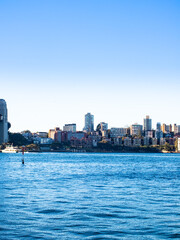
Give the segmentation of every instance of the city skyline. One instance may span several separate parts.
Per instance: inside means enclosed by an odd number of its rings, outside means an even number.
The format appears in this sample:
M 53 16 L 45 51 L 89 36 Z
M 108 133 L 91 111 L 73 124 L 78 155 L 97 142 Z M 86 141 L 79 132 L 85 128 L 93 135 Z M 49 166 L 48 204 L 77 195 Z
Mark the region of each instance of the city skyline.
M 35 133 L 28 130 L 22 131 L 18 133 L 7 132 L 11 125 L 8 121 L 8 110 L 6 102 L 4 99 L 0 99 L 0 145 L 8 143 L 18 145 L 27 145 L 35 151 L 40 150 L 50 151 L 51 148 L 59 151 L 63 146 L 67 146 L 60 150 L 72 151 L 79 150 L 87 151 L 86 150 L 92 151 L 99 148 L 99 152 L 103 148 L 107 150 L 123 150 L 123 147 L 130 147 L 141 148 L 145 147 L 148 152 L 148 146 L 152 146 L 152 151 L 166 151 L 179 151 L 180 133 L 180 125 L 174 124 L 168 125 L 164 123 L 161 125 L 158 121 L 154 130 L 152 126 L 152 120 L 148 114 L 143 120 L 143 125 L 135 123 L 125 128 L 108 128 L 108 123 L 102 122 L 99 123 L 95 129 L 94 124 L 94 116 L 89 112 L 84 115 L 84 126 L 83 131 L 77 131 L 76 127 L 76 123 L 69 123 L 64 125 L 63 128 L 59 127 L 52 128 L 45 132 L 39 131 Z M 8 149 L 2 151 L 10 151 L 9 147 Z M 136 150 L 140 151 L 142 150 L 138 149 Z
M 106 121 L 110 127 L 123 127 L 137 122 L 141 125 L 143 117 L 149 114 L 153 120 L 153 128 L 157 122 L 169 124 L 180 123 L 180 116 L 178 112 L 178 97 L 180 85 L 180 43 L 179 35 L 180 15 L 180 2 L 175 0 L 171 1 L 134 1 L 130 0 L 126 1 L 73 1 L 64 2 L 60 1 L 26 1 L 18 0 L 14 2 L 12 0 L 0 2 L 0 27 L 1 31 L 0 48 L 1 53 L 0 60 L 0 97 L 7 101 L 9 112 L 9 120 L 12 124 L 11 131 L 16 132 L 28 129 L 32 131 L 46 131 L 51 128 L 73 122 L 77 124 L 77 129 L 81 130 L 84 126 L 83 115 L 90 111 L 95 117 L 95 126 L 100 122 Z
M 54 127 L 61 131 L 69 131 L 74 132 L 79 131 L 92 132 L 97 131 L 97 128 L 100 127 L 102 131 L 103 128 L 107 130 L 110 129 L 125 129 L 129 128 L 132 135 L 132 131 L 137 133 L 135 134 L 138 135 L 138 132 L 155 130 L 165 132 L 168 128 L 167 132 L 171 132 L 175 125 L 180 128 L 180 124 L 174 122 L 174 123 L 157 122 L 153 124 L 151 123 L 153 122 L 149 115 L 147 115 L 142 119 L 142 123 L 138 123 L 136 122 L 129 124 L 124 125 L 126 126 L 115 126 L 108 128 L 109 123 L 102 122 L 102 121 L 96 124 L 94 124 L 94 115 L 89 112 L 84 115 L 84 127 L 81 129 L 76 129 L 76 123 L 70 123 L 71 121 L 67 122 L 69 123 L 64 123 L 62 126 L 58 125 Z M 6 110 L 7 112 L 7 107 L 6 102 L 4 99 L 0 99 L 1 102 L 6 105 Z M 20 131 L 21 132 L 28 130 L 32 131 L 28 128 Z M 43 131 L 47 133 L 47 129 Z M 49 128 L 50 131 L 54 128 Z M 42 132 L 39 130 L 37 130 L 37 132 Z M 10 124 L 9 128 L 11 127 L 11 123 L 8 124 Z M 1 113 L 0 116 L 1 118 Z

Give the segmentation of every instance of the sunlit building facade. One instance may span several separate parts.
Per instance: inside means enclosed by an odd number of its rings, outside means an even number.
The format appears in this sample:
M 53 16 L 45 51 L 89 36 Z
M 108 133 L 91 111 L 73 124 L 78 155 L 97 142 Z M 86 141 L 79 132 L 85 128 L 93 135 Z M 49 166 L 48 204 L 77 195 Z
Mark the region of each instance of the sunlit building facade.
M 0 99 L 0 144 L 5 143 L 9 142 L 8 141 L 8 117 L 6 101 L 4 99 Z

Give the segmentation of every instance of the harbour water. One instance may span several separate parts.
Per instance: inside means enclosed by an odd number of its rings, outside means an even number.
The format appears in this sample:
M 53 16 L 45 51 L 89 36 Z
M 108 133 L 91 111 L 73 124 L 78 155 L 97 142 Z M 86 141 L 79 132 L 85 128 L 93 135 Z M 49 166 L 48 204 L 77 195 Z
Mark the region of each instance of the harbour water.
M 6 154 L 0 153 L 0 239 L 6 240 L 23 239 L 31 240 L 38 239 L 48 240 L 53 239 L 69 240 L 78 239 L 86 239 L 90 240 L 95 239 L 126 239 L 130 240 L 147 239 L 180 239 L 180 154 L 118 154 L 111 153 L 107 154 L 67 153 L 30 153 L 25 155 L 25 165 L 21 163 L 21 154 Z

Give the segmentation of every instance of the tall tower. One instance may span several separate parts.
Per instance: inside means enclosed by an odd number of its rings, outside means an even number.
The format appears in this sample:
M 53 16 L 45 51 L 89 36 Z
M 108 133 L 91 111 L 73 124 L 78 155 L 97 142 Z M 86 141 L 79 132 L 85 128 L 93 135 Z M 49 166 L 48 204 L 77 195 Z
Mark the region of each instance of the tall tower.
M 1 99 L 0 100 L 0 144 L 8 142 L 8 128 L 7 113 L 7 106 L 5 100 Z
M 94 130 L 94 117 L 91 113 L 87 113 L 85 116 L 85 126 L 83 130 L 87 132 L 93 132 Z
M 146 116 L 146 118 L 144 120 L 144 126 L 143 124 L 144 129 L 142 130 L 147 131 L 151 131 L 152 129 L 152 120 L 148 117 L 150 116 Z

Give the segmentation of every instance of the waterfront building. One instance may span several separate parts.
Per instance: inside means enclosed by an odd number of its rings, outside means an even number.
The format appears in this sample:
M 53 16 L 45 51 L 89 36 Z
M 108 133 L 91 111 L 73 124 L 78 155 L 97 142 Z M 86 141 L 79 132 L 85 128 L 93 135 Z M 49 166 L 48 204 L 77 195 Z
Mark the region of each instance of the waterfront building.
M 86 132 L 93 132 L 94 130 L 94 117 L 91 113 L 87 113 L 85 116 L 85 125 L 83 130 Z
M 36 133 L 38 137 L 39 136 L 41 138 L 47 138 L 48 137 L 48 133 L 46 132 L 38 132 Z
M 124 146 L 131 147 L 132 145 L 132 139 L 128 137 L 125 137 L 124 140 Z
M 7 107 L 6 103 L 4 99 L 0 99 L 0 144 L 5 143 L 9 142 L 8 141 L 8 114 Z
M 50 138 L 41 138 L 40 140 L 40 144 L 46 145 L 47 144 L 52 144 L 53 142 L 54 141 Z
M 149 119 L 151 118 L 147 115 L 145 119 L 144 118 L 143 130 L 146 131 L 151 131 L 152 129 L 152 119 Z
M 144 137 L 144 146 L 149 146 L 150 144 L 150 138 L 148 137 Z
M 134 147 L 138 147 L 141 146 L 141 138 L 134 138 L 133 141 L 133 145 Z
M 163 138 L 163 132 L 161 131 L 156 131 L 155 133 L 155 137 L 157 140 L 157 144 L 160 144 L 160 139 Z
M 171 137 L 167 139 L 167 141 L 170 145 L 174 145 L 175 143 L 175 138 L 171 138 Z
M 72 133 L 71 138 L 72 140 L 72 138 L 81 140 L 82 139 L 85 137 L 85 133 L 81 131 L 76 132 Z
M 102 122 L 98 124 L 96 130 L 97 133 L 98 131 L 98 134 L 104 138 L 107 138 L 108 136 L 108 124 L 104 122 Z
M 160 144 L 161 146 L 165 145 L 165 141 L 166 143 L 165 138 L 161 138 L 160 140 Z
M 48 133 L 48 138 L 50 138 L 56 142 L 62 143 L 61 142 L 61 136 L 62 130 L 61 132 L 60 128 L 56 127 L 55 129 L 50 129 Z
M 61 142 L 66 142 L 70 141 L 72 133 L 73 132 L 69 132 L 63 131 L 61 133 Z M 68 137 L 69 135 L 69 139 Z
M 58 128 L 56 128 L 55 131 L 54 138 L 55 142 L 61 143 L 61 135 L 62 131 Z
M 157 138 L 152 138 L 152 145 L 155 146 L 156 146 L 158 142 Z
M 127 128 L 111 128 L 110 131 L 110 136 L 113 137 L 122 137 L 127 135 Z
M 76 124 L 74 123 L 72 124 L 65 124 L 65 126 L 63 126 L 63 131 L 70 132 L 76 132 Z
M 98 143 L 96 139 L 93 139 L 92 141 L 92 145 L 93 147 L 97 147 L 97 143 Z
M 176 134 L 180 133 L 180 125 L 178 125 L 174 124 L 173 128 L 174 132 L 174 134 Z
M 130 133 L 133 137 L 133 135 L 140 136 L 142 135 L 142 127 L 143 129 L 142 125 L 140 125 L 136 123 L 136 124 L 131 125 L 130 128 Z
M 55 138 L 55 129 L 50 129 L 48 133 L 48 138 L 50 138 L 54 140 Z
M 113 138 L 113 141 L 114 145 L 122 145 L 122 137 L 117 137 Z
M 160 142 L 160 138 L 163 138 L 163 133 L 161 129 L 161 123 L 157 123 L 156 127 L 155 136 L 156 140 L 157 138 L 157 144 L 161 143 Z
M 180 153 L 180 138 L 178 138 L 178 147 L 177 148 Z
M 33 134 L 28 130 L 24 131 L 21 132 L 22 136 L 28 140 L 31 140 L 33 136 Z

